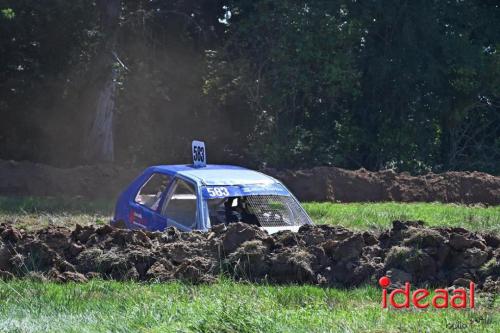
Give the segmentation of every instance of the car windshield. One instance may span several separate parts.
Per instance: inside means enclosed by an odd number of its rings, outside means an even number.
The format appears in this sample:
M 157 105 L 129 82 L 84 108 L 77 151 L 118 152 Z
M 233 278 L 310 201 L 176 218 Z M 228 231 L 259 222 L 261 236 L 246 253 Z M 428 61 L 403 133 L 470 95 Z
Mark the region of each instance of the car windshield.
M 212 226 L 219 224 L 227 224 L 237 222 L 243 222 L 256 225 L 262 227 L 281 227 L 300 226 L 304 224 L 308 224 L 310 220 L 296 199 L 291 196 L 279 195 L 250 195 L 242 196 L 207 199 L 210 218 Z

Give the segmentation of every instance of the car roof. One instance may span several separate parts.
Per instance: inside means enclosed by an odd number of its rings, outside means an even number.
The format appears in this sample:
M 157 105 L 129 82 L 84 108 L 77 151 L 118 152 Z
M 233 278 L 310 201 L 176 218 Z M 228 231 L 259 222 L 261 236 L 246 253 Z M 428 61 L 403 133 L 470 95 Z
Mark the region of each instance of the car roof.
M 194 167 L 191 165 L 160 165 L 151 167 L 154 172 L 166 173 L 175 175 L 178 174 L 198 183 L 205 185 L 242 185 L 279 183 L 277 180 L 260 172 L 233 165 L 223 165 L 207 164 L 206 167 Z

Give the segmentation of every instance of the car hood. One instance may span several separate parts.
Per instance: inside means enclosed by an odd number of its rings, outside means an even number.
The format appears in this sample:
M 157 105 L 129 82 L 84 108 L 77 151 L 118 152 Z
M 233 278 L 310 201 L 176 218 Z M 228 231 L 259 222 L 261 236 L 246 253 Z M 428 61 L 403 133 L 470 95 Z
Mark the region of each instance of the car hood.
M 280 231 L 287 231 L 298 232 L 300 226 L 281 226 L 279 227 L 261 227 L 261 230 L 263 230 L 267 232 L 269 234 L 273 234 Z

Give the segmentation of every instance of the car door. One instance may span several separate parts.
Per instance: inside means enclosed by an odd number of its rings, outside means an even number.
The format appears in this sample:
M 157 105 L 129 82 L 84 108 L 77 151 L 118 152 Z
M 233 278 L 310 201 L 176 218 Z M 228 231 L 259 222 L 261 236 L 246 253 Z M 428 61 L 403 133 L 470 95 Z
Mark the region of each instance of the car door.
M 161 209 L 161 205 L 164 199 L 166 191 L 169 187 L 172 180 L 172 176 L 161 173 L 153 173 L 144 184 L 139 189 L 131 205 L 131 209 L 129 219 L 130 225 L 132 229 L 145 229 L 153 231 L 158 230 L 163 230 L 166 225 L 166 219 L 162 217 L 159 213 Z
M 197 228 L 198 214 L 198 204 L 199 198 L 196 184 L 188 180 L 181 178 L 174 178 L 166 197 L 160 214 L 167 219 L 167 227 L 173 226 L 183 231 L 190 231 Z

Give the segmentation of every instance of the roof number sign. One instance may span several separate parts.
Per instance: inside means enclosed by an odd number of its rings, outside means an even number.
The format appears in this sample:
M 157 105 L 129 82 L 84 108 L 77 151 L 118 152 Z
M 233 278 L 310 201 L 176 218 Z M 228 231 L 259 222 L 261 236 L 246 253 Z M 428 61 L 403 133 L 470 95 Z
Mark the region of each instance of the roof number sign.
M 196 141 L 195 139 L 193 142 L 192 140 L 192 145 L 193 165 L 196 167 L 205 167 L 206 165 L 206 156 L 205 143 L 201 141 Z

